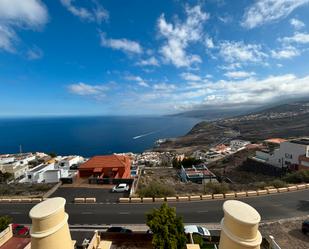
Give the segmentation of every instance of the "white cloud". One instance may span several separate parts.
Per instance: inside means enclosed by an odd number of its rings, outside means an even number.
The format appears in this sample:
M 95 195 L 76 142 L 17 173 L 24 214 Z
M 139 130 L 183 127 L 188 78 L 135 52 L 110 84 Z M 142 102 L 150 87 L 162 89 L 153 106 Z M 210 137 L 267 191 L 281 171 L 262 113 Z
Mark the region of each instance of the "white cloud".
M 205 46 L 210 49 L 214 48 L 215 47 L 213 41 L 211 37 L 206 36 L 205 39 Z
M 143 79 L 139 76 L 129 76 L 125 77 L 125 79 L 131 81 L 135 81 L 137 82 L 139 86 L 145 87 L 149 87 L 149 84 Z
M 27 58 L 30 60 L 37 60 L 42 58 L 44 54 L 42 50 L 39 48 L 35 46 L 36 47 L 32 47 L 34 48 L 28 50 L 27 54 Z
M 8 52 L 14 52 L 15 50 L 14 42 L 15 44 L 17 39 L 17 38 L 16 34 L 13 29 L 10 28 L 4 25 L 0 25 L 0 49 L 2 49 Z
M 243 105 L 247 104 L 254 105 L 267 103 L 281 99 L 295 97 L 308 96 L 309 92 L 309 75 L 299 78 L 292 74 L 285 74 L 287 75 L 269 76 L 264 79 L 256 79 L 250 78 L 239 81 L 221 81 L 211 84 L 211 89 L 215 92 L 211 95 L 215 96 L 212 100 L 205 98 L 204 104 L 213 105 Z
M 106 35 L 103 33 L 100 34 L 101 42 L 101 46 L 106 47 L 108 47 L 116 50 L 120 50 L 126 53 L 133 53 L 140 54 L 144 51 L 143 50 L 139 43 L 135 41 L 129 40 L 124 38 L 120 39 L 106 38 Z
M 184 80 L 189 81 L 200 81 L 201 79 L 201 77 L 197 75 L 190 73 L 182 73 L 181 76 Z
M 72 84 L 68 86 L 69 91 L 74 94 L 82 96 L 92 96 L 97 98 L 101 98 L 105 96 L 105 92 L 109 89 L 107 86 L 99 85 L 91 85 L 81 82 L 73 84 Z
M 153 87 L 154 90 L 161 91 L 169 91 L 177 89 L 175 88 L 177 87 L 173 84 L 161 83 L 157 83 L 159 84 L 154 84 Z
M 271 53 L 272 57 L 276 59 L 287 59 L 298 56 L 300 55 L 300 51 L 294 47 L 292 46 L 287 46 L 280 50 L 272 50 Z
M 305 24 L 301 21 L 297 19 L 293 18 L 290 20 L 290 23 L 294 28 L 298 30 L 299 29 L 301 29 L 305 27 Z
M 293 36 L 289 37 L 279 38 L 279 41 L 287 43 L 295 43 L 304 44 L 309 43 L 309 34 L 307 33 L 295 33 Z
M 256 74 L 254 72 L 238 71 L 230 71 L 232 72 L 228 72 L 224 74 L 226 77 L 231 78 L 238 79 L 243 78 L 247 78 Z
M 297 8 L 308 3 L 309 3 L 309 0 L 258 0 L 248 8 L 245 12 L 241 26 L 251 29 L 280 19 L 286 17 L 293 11 Z
M 8 52 L 15 52 L 15 46 L 18 41 L 18 37 L 16 33 L 16 29 L 27 29 L 38 30 L 46 24 L 48 20 L 48 13 L 46 8 L 44 4 L 39 0 L 29 0 L 25 1 L 15 0 L 0 0 L 0 48 Z
M 156 58 L 152 56 L 152 57 L 149 58 L 144 60 L 140 60 L 139 62 L 135 63 L 140 66 L 159 66 L 159 62 Z
M 185 9 L 187 17 L 184 22 L 177 21 L 173 24 L 166 21 L 164 14 L 162 14 L 158 20 L 158 26 L 159 34 L 166 39 L 166 41 L 160 50 L 166 62 L 174 64 L 177 67 L 189 67 L 193 64 L 202 62 L 200 56 L 193 54 L 188 54 L 186 50 L 191 43 L 196 42 L 200 40 L 203 34 L 202 27 L 204 23 L 209 17 L 209 15 L 201 10 L 201 8 L 198 4 L 197 6 L 191 8 L 187 5 Z
M 257 44 L 245 44 L 244 42 L 224 41 L 219 44 L 220 48 L 220 49 L 219 53 L 224 60 L 230 63 L 237 63 L 258 62 L 262 62 L 264 58 L 268 57 L 268 55 L 262 51 L 262 46 Z
M 78 7 L 73 4 L 76 0 L 60 0 L 62 4 L 69 12 L 83 20 L 85 20 L 91 22 L 95 22 L 100 23 L 105 20 L 109 19 L 109 14 L 107 10 L 106 10 L 97 2 L 95 2 L 95 7 L 91 8 L 93 9 L 89 9 L 82 7 Z

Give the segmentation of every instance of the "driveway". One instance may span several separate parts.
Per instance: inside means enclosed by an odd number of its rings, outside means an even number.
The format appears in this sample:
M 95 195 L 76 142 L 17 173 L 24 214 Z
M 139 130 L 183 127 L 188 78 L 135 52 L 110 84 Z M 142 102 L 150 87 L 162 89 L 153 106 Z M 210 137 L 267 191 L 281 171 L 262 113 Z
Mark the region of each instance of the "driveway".
M 129 193 L 128 192 L 124 193 L 112 193 L 110 189 L 92 188 L 79 188 L 61 187 L 57 189 L 57 191 L 53 193 L 51 197 L 62 197 L 66 199 L 68 204 L 74 202 L 74 198 L 78 197 L 79 198 L 84 198 L 95 197 L 98 204 L 99 203 L 117 203 L 119 198 L 122 197 L 128 197 Z

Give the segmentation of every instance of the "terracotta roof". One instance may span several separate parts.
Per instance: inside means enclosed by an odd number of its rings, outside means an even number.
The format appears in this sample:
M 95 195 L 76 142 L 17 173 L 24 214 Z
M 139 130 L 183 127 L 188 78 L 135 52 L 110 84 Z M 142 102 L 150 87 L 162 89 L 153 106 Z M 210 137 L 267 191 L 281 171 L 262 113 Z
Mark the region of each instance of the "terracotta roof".
M 30 243 L 31 239 L 29 238 L 22 238 L 12 237 L 5 243 L 1 246 L 0 245 L 0 249 L 23 249 Z
M 126 167 L 128 163 L 130 161 L 129 157 L 121 155 L 107 155 L 103 156 L 95 156 L 90 159 L 86 162 L 82 164 L 79 168 L 79 169 L 100 168 L 113 168 Z
M 280 138 L 273 138 L 265 140 L 264 139 L 265 142 L 279 144 L 283 142 L 286 142 L 287 140 Z

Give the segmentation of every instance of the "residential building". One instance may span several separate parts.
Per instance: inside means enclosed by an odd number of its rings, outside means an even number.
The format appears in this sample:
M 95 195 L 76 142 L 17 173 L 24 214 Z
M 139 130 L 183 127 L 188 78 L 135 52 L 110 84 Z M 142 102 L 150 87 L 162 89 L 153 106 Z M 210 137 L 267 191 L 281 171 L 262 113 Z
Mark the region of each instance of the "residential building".
M 253 159 L 267 163 L 277 167 L 286 167 L 294 169 L 299 169 L 297 168 L 305 169 L 309 169 L 308 165 L 309 157 L 309 138 L 299 138 L 301 139 L 296 139 L 289 141 L 280 142 L 279 147 L 274 149 L 266 149 L 256 152 L 256 156 Z
M 112 154 L 114 155 L 95 156 L 90 159 L 86 162 L 81 165 L 78 170 L 80 177 L 88 177 L 92 176 L 100 178 L 108 178 L 123 179 L 127 179 L 131 178 L 131 161 L 128 156 L 120 155 Z
M 45 172 L 49 170 L 53 170 L 54 168 L 54 163 L 50 163 L 52 164 L 42 164 L 35 167 L 28 171 L 27 170 L 26 176 L 25 182 L 38 183 L 45 182 Z M 55 182 L 57 182 L 60 180 L 58 179 L 59 180 Z
M 246 146 L 247 145 L 251 143 L 250 141 L 240 140 L 241 139 L 237 139 L 235 140 L 231 140 L 230 143 L 230 147 L 232 151 L 237 151 L 245 148 Z
M 80 156 L 67 156 L 63 157 L 59 156 L 56 158 L 57 162 L 55 165 L 55 168 L 58 169 L 64 169 L 69 170 L 72 166 L 82 164 L 80 163 L 84 162 L 84 158 Z
M 199 164 L 201 165 L 192 166 L 192 168 L 187 168 L 181 167 L 180 176 L 182 181 L 185 182 L 189 181 L 197 183 L 202 183 L 204 179 L 205 180 L 212 180 L 216 181 L 216 175 L 215 175 L 209 170 L 205 164 Z

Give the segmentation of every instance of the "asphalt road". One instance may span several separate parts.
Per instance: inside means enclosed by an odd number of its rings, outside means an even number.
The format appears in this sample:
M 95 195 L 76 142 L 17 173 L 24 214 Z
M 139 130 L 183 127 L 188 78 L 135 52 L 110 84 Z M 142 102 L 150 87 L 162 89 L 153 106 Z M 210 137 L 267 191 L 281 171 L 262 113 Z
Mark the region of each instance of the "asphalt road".
M 65 208 L 69 215 L 69 225 L 79 224 L 83 225 L 106 224 L 145 224 L 145 214 L 154 207 L 159 207 L 161 204 L 76 204 L 68 203 Z M 258 197 L 246 198 L 241 200 L 255 207 L 262 217 L 263 221 L 309 215 L 309 189 L 306 190 Z M 181 203 L 171 203 L 170 206 L 176 207 L 177 214 L 183 216 L 185 223 L 219 223 L 223 216 L 222 205 L 225 200 L 212 200 L 210 201 L 191 202 Z M 9 215 L 13 217 L 13 223 L 32 224 L 28 214 L 34 204 L 0 204 L 0 215 Z

